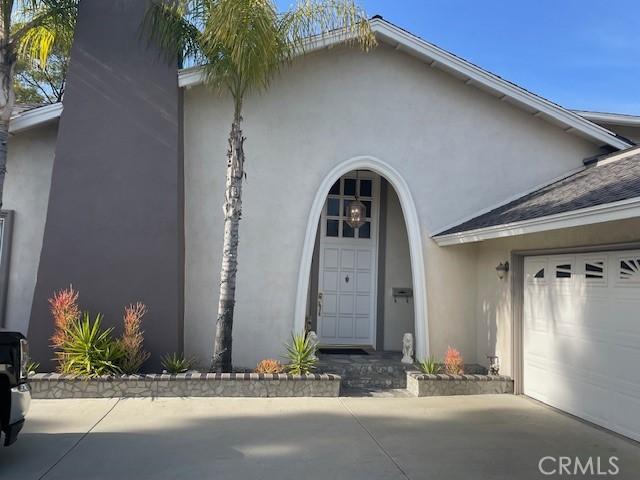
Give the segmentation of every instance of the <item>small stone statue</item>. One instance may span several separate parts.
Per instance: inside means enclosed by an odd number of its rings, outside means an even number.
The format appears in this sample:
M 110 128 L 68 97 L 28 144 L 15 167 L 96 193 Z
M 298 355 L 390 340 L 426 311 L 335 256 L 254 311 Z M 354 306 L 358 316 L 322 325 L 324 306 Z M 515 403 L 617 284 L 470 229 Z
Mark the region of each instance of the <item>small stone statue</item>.
M 407 364 L 413 364 L 414 345 L 413 336 L 411 333 L 405 333 L 403 336 L 403 343 L 402 350 L 403 356 L 401 362 Z
M 487 355 L 487 357 L 489 361 L 489 365 L 488 374 L 497 376 L 499 373 L 500 364 L 498 356 Z
M 316 353 L 319 342 L 319 340 L 315 331 L 309 331 L 308 335 L 309 339 L 309 343 L 313 348 L 312 360 L 318 360 Z

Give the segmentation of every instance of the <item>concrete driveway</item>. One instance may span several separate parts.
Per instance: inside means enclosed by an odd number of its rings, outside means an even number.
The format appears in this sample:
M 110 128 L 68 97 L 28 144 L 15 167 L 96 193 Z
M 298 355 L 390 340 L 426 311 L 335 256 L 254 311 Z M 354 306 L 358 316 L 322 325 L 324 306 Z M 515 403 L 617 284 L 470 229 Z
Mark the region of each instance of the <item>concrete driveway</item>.
M 417 398 L 251 399 L 192 398 L 186 399 L 34 400 L 27 425 L 14 447 L 0 449 L 0 476 L 1 480 L 58 479 L 270 479 L 445 479 L 450 480 L 556 478 L 542 475 L 538 470 L 539 459 L 548 455 L 542 467 L 548 472 L 557 466 L 556 456 L 579 457 L 583 465 L 591 457 L 600 458 L 601 470 L 607 471 L 611 455 L 618 458 L 619 473 L 615 478 L 640 479 L 640 445 L 586 424 L 525 398 L 507 395 Z

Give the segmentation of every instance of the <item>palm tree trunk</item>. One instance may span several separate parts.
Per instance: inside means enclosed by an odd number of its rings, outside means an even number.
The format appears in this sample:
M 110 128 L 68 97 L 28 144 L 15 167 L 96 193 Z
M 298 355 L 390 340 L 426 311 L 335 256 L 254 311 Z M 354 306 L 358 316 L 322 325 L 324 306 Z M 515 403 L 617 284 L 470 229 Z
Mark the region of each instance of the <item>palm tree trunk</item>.
M 224 231 L 222 265 L 221 269 L 218 313 L 211 370 L 218 373 L 231 372 L 232 366 L 232 330 L 235 301 L 239 221 L 241 217 L 242 203 L 241 197 L 244 172 L 244 156 L 243 145 L 244 141 L 241 128 L 241 107 L 237 104 L 229 139 L 229 145 L 225 192 L 225 199 L 223 207 L 224 217 Z
M 0 208 L 2 207 L 4 184 L 6 169 L 8 149 L 9 128 L 11 115 L 14 105 L 13 74 L 15 63 L 6 60 L 7 55 L 0 55 L 3 61 L 0 65 Z

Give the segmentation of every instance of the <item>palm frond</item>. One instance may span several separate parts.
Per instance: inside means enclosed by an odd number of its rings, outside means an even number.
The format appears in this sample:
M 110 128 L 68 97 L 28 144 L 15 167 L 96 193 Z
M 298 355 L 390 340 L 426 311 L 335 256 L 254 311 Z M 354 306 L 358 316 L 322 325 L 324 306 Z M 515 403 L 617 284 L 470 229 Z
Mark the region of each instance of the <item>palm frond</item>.
M 280 20 L 283 33 L 291 44 L 295 47 L 295 51 L 304 50 L 306 46 L 312 45 L 314 40 L 319 41 L 328 35 L 336 35 L 346 42 L 356 43 L 366 51 L 376 46 L 377 43 L 369 22 L 366 12 L 352 0 L 302 0 L 290 10 L 282 14 Z
M 177 59 L 183 67 L 185 63 L 197 63 L 206 59 L 202 56 L 201 37 L 202 26 L 207 13 L 210 0 L 175 0 L 170 2 L 153 2 L 147 10 L 143 23 L 143 31 L 149 34 L 149 40 L 155 41 L 171 62 Z
M 73 35 L 77 16 L 78 0 L 23 0 L 18 4 L 17 20 L 11 36 L 11 41 L 18 54 L 27 59 L 31 59 L 39 62 L 40 66 L 44 68 L 55 44 L 70 45 Z
M 366 50 L 374 46 L 376 42 L 365 12 L 352 0 L 302 0 L 288 12 L 278 13 L 273 0 L 174 0 L 169 2 L 158 2 L 151 5 L 146 17 L 145 26 L 166 53 L 174 57 L 182 56 L 205 62 L 206 83 L 211 86 L 229 89 L 236 100 L 241 100 L 249 90 L 264 90 L 281 67 L 289 61 L 313 39 L 320 39 L 327 35 L 338 35 L 347 42 L 354 42 Z
M 290 47 L 280 31 L 277 12 L 272 0 L 218 0 L 212 3 L 203 30 L 203 49 L 208 61 L 206 69 L 208 83 L 215 86 L 228 86 L 236 97 L 241 97 L 250 89 L 266 89 L 273 74 L 288 56 Z

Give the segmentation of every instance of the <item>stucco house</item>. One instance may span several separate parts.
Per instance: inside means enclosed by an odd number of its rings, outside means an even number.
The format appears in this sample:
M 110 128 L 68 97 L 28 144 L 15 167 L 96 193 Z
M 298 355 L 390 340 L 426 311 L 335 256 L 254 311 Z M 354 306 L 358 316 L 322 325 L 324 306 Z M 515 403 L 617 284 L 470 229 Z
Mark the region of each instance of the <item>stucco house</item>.
M 467 363 L 487 364 L 487 355 L 498 355 L 503 373 L 513 376 L 518 391 L 628 435 L 640 432 L 640 206 L 640 117 L 569 111 L 377 17 L 371 21 L 380 45 L 368 54 L 344 45 L 339 37 L 323 39 L 283 71 L 267 92 L 247 99 L 245 113 L 247 170 L 240 235 L 238 287 L 234 331 L 234 364 L 251 367 L 262 358 L 279 356 L 292 331 L 315 330 L 324 345 L 360 345 L 379 350 L 400 350 L 403 332 L 415 334 L 416 358 L 441 357 L 449 345 L 459 348 Z M 80 291 L 82 304 L 117 325 L 124 304 L 140 299 L 150 307 L 145 340 L 155 363 L 160 354 L 181 350 L 207 364 L 214 334 L 223 225 L 221 207 L 231 102 L 203 85 L 199 67 L 177 71 L 138 39 L 136 18 L 103 23 L 101 2 L 89 2 L 81 11 L 64 104 L 41 107 L 14 118 L 4 204 L 3 265 L 7 280 L 3 327 L 28 332 L 36 359 L 46 364 L 51 327 L 46 300 L 53 290 L 72 284 Z M 345 207 L 357 197 L 367 206 L 367 222 L 355 230 L 345 222 Z

